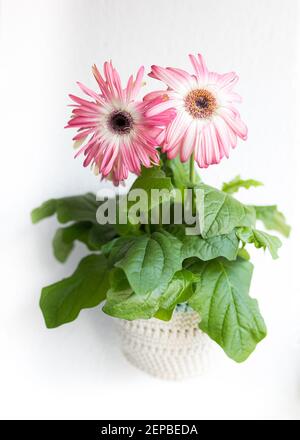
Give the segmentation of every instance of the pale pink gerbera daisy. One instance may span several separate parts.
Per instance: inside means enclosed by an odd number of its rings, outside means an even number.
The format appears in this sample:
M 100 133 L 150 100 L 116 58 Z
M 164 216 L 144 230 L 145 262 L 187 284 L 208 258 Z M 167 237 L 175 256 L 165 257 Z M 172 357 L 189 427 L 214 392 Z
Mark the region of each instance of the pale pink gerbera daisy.
M 100 93 L 96 93 L 80 83 L 78 84 L 82 91 L 92 99 L 92 101 L 69 95 L 75 103 L 71 118 L 68 123 L 67 127 L 78 127 L 78 132 L 74 138 L 76 147 L 80 147 L 75 157 L 83 152 L 85 156 L 84 166 L 92 165 L 96 174 L 101 173 L 103 177 L 111 179 L 116 185 L 128 177 L 129 171 L 139 175 L 141 170 L 141 166 L 150 167 L 160 161 L 156 147 L 162 142 L 166 126 L 175 116 L 175 109 L 167 109 L 152 116 L 145 115 L 154 105 L 158 104 L 163 100 L 158 97 L 153 100 L 147 100 L 147 102 L 135 101 L 136 97 L 141 88 L 144 68 L 140 67 L 135 81 L 131 75 L 125 89 L 122 88 L 119 75 L 110 62 L 104 62 L 104 79 L 95 65 L 93 68 L 93 73 L 100 88 Z
M 152 66 L 150 76 L 164 82 L 168 87 L 167 91 L 152 92 L 145 97 L 145 101 L 160 96 L 165 96 L 164 102 L 158 103 L 148 111 L 147 115 L 152 116 L 171 108 L 176 108 L 177 116 L 167 128 L 164 149 L 172 160 L 179 152 L 182 162 L 186 162 L 194 151 L 195 159 L 200 167 L 205 168 L 212 164 L 217 164 L 224 156 L 228 157 L 230 148 L 236 146 L 238 136 L 245 141 L 247 137 L 247 129 L 233 103 L 242 101 L 240 96 L 232 90 L 239 77 L 233 72 L 224 74 L 209 72 L 201 55 L 197 57 L 190 55 L 195 74 L 190 74 L 178 68 L 164 68 L 157 66 Z

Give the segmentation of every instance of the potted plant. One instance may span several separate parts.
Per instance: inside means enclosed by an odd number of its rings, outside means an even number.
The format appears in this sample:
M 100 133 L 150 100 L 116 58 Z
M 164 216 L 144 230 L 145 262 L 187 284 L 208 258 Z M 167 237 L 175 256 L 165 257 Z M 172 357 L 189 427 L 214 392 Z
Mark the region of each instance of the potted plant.
M 79 129 L 74 138 L 77 155 L 84 154 L 84 166 L 90 166 L 96 174 L 113 182 L 116 188 L 133 173 L 138 176 L 126 196 L 117 193 L 113 196 L 89 194 L 49 200 L 31 212 L 34 223 L 55 214 L 62 225 L 57 231 L 53 240 L 54 255 L 60 262 L 65 262 L 77 241 L 84 243 L 90 252 L 80 263 L 71 276 L 42 289 L 40 304 L 47 327 L 52 328 L 74 321 L 83 309 L 102 305 L 102 310 L 120 323 L 124 353 L 133 364 L 156 376 L 175 379 L 196 374 L 204 368 L 211 339 L 219 344 L 230 358 L 237 362 L 244 362 L 266 335 L 266 327 L 256 300 L 249 295 L 253 266 L 246 248 L 251 245 L 268 250 L 274 259 L 282 242 L 277 237 L 257 228 L 257 223 L 288 237 L 290 230 L 282 213 L 274 206 L 256 206 L 242 204 L 233 195 L 240 189 L 260 186 L 260 182 L 235 178 L 219 190 L 205 184 L 196 171 L 196 165 L 204 169 L 228 156 L 230 148 L 235 148 L 238 138 L 247 139 L 247 129 L 234 105 L 242 99 L 233 89 L 238 79 L 235 73 L 220 74 L 208 71 L 202 56 L 189 56 L 195 73 L 190 74 L 180 69 L 152 66 L 150 76 L 164 82 L 164 89 L 148 93 L 141 101 L 137 97 L 142 85 L 144 69 L 140 68 L 135 79 L 131 76 L 123 89 L 118 73 L 110 62 L 104 63 L 104 77 L 94 65 L 93 72 L 100 89 L 97 93 L 78 82 L 87 99 L 71 95 L 73 110 L 67 127 Z

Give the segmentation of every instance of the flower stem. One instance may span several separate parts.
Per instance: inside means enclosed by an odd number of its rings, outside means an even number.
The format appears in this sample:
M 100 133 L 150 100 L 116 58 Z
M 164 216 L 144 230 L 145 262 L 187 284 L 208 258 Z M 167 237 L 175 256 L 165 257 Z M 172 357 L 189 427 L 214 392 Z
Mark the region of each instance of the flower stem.
M 195 157 L 194 156 L 194 152 L 193 152 L 190 158 L 190 171 L 189 173 L 190 181 L 193 185 L 195 182 L 195 166 L 194 161 Z
M 190 158 L 190 168 L 189 172 L 190 182 L 192 185 L 192 212 L 194 213 L 196 209 L 195 204 L 194 192 L 195 174 L 195 165 L 194 161 L 195 157 L 194 152 L 193 152 Z

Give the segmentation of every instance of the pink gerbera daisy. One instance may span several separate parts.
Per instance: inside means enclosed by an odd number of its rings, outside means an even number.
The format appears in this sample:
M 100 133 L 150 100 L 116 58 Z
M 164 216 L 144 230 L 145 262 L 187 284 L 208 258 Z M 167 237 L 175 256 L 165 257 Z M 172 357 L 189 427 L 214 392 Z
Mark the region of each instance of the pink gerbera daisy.
M 75 157 L 81 153 L 85 154 L 84 166 L 91 165 L 94 169 L 95 173 L 111 179 L 116 185 L 128 177 L 129 171 L 139 175 L 141 170 L 141 166 L 149 167 L 159 162 L 157 147 L 163 140 L 165 128 L 175 116 L 175 109 L 167 109 L 150 116 L 145 115 L 152 107 L 163 101 L 158 96 L 153 100 L 148 100 L 144 102 L 136 101 L 136 97 L 141 88 L 144 68 L 140 67 L 135 81 L 131 75 L 125 89 L 122 88 L 120 78 L 118 73 L 110 62 L 104 62 L 104 79 L 95 65 L 93 68 L 93 73 L 102 93 L 96 93 L 80 83 L 78 84 L 82 91 L 92 99 L 92 101 L 83 99 L 73 95 L 69 95 L 75 103 L 71 118 L 68 123 L 67 127 L 78 127 L 78 132 L 74 138 L 76 147 L 80 147 Z
M 199 54 L 197 58 L 191 54 L 190 57 L 195 73 L 191 74 L 177 68 L 153 66 L 150 76 L 164 82 L 168 87 L 167 91 L 152 92 L 145 97 L 146 101 L 165 95 L 165 100 L 155 105 L 147 112 L 147 116 L 154 116 L 171 108 L 176 108 L 177 116 L 167 128 L 164 149 L 172 160 L 179 152 L 182 162 L 186 162 L 194 151 L 195 159 L 200 167 L 205 168 L 212 164 L 217 164 L 224 156 L 228 157 L 230 148 L 236 146 L 238 136 L 245 141 L 247 137 L 247 129 L 234 105 L 235 102 L 241 102 L 241 97 L 232 90 L 239 77 L 233 72 L 222 74 L 208 71 L 202 56 Z

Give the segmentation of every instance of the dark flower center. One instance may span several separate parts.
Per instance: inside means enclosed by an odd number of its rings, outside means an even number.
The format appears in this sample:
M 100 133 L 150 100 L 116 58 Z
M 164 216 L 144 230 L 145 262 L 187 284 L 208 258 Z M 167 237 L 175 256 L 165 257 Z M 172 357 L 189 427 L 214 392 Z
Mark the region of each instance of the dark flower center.
M 198 89 L 192 91 L 186 96 L 185 101 L 185 107 L 188 112 L 195 118 L 209 118 L 213 114 L 217 107 L 217 103 L 215 98 L 211 92 L 205 89 Z
M 123 111 L 114 111 L 109 117 L 108 124 L 110 129 L 114 132 L 120 134 L 128 134 L 131 130 L 133 126 L 133 119 L 129 112 Z
M 209 106 L 209 103 L 207 99 L 203 96 L 202 96 L 198 99 L 196 99 L 195 104 L 197 107 L 201 109 L 206 108 Z

